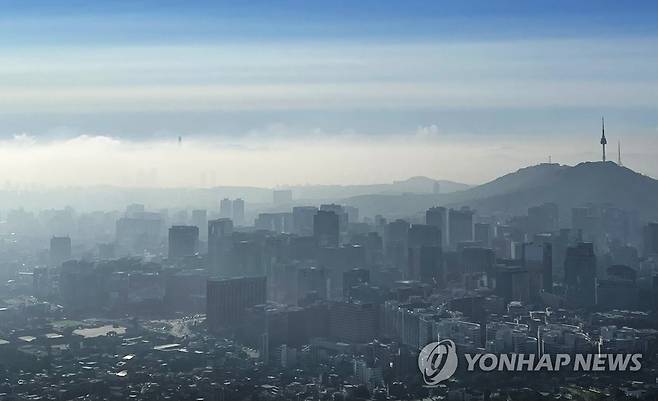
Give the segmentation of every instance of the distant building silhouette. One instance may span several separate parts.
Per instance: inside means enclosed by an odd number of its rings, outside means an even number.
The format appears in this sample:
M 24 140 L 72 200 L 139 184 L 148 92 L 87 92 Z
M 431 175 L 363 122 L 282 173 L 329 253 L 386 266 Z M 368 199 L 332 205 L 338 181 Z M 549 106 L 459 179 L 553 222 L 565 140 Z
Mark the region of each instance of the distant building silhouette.
M 212 276 L 226 277 L 230 274 L 231 254 L 233 246 L 233 223 L 230 219 L 222 218 L 220 219 L 212 220 L 208 222 L 208 273 Z
M 230 199 L 226 198 L 225 198 L 220 201 L 220 217 L 222 218 L 226 218 L 230 219 L 233 217 L 232 208 L 232 203 Z
M 592 243 L 580 243 L 575 246 L 567 248 L 565 260 L 565 282 L 567 289 L 567 299 L 570 307 L 581 308 L 589 308 L 596 305 L 596 287 L 597 265 L 596 257 L 594 253 L 594 248 Z
M 232 220 L 236 226 L 240 226 L 244 225 L 245 221 L 245 203 L 243 199 L 237 197 L 232 203 Z
M 339 237 L 340 233 L 339 226 L 339 216 L 333 211 L 329 211 L 319 210 L 315 215 L 313 219 L 313 234 L 319 246 L 324 247 L 337 247 L 339 243 Z
M 266 277 L 239 277 L 241 278 L 223 279 L 212 279 L 207 281 L 207 301 L 206 312 L 209 331 L 218 331 L 224 328 L 232 327 L 240 322 L 244 314 L 246 308 L 256 305 L 262 304 L 266 302 Z
M 169 228 L 168 237 L 168 258 L 181 258 L 189 256 L 192 256 L 198 252 L 199 228 L 195 226 L 173 226 Z
M 295 206 L 292 211 L 293 217 L 293 232 L 298 235 L 303 236 L 313 236 L 313 225 L 314 217 L 318 210 L 318 208 L 313 206 Z
M 455 249 L 460 242 L 473 241 L 473 211 L 469 209 L 464 209 L 458 210 L 450 208 L 448 216 L 448 235 L 450 247 Z
M 72 250 L 71 245 L 71 241 L 70 237 L 66 236 L 62 237 L 53 236 L 50 241 L 50 247 L 49 251 L 50 257 L 50 263 L 57 266 L 61 264 L 66 261 L 71 259 Z

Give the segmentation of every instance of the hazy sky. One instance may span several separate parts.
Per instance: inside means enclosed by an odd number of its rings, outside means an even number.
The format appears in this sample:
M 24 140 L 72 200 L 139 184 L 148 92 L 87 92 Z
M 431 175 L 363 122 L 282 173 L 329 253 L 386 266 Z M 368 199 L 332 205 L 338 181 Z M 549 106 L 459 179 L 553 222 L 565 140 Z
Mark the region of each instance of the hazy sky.
M 92 184 L 189 186 L 231 184 L 274 186 L 278 184 L 387 182 L 418 174 L 476 184 L 526 165 L 545 161 L 551 154 L 555 162 L 572 163 L 599 158 L 600 115 L 605 114 L 611 157 L 616 158 L 616 142 L 620 139 L 626 165 L 658 178 L 658 3 L 638 1 L 469 2 L 297 1 L 233 2 L 203 1 L 17 1 L 0 1 L 0 181 L 30 185 L 83 185 Z

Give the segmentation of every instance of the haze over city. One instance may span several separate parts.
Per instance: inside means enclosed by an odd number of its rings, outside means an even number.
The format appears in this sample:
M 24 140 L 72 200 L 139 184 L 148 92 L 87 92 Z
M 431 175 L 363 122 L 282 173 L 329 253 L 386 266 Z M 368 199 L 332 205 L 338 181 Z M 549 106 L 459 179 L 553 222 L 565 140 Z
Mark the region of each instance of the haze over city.
M 184 186 L 382 183 L 417 175 L 477 184 L 525 166 L 549 160 L 569 164 L 598 159 L 598 149 L 589 141 L 598 134 L 600 115 L 606 115 L 612 142 L 621 141 L 626 164 L 645 174 L 657 176 L 656 156 L 658 85 L 656 80 L 658 37 L 652 2 L 636 2 L 632 8 L 613 2 L 561 2 L 549 5 L 513 1 L 494 6 L 483 2 L 459 4 L 414 1 L 401 4 L 373 2 L 321 2 L 311 5 L 296 1 L 260 2 L 256 7 L 223 2 L 159 2 L 155 10 L 150 2 L 92 4 L 84 2 L 8 2 L 0 19 L 2 54 L 0 61 L 1 170 L 13 172 L 7 179 L 22 187 L 103 185 L 134 186 Z M 340 162 L 341 169 L 325 168 Z
M 658 399 L 658 7 L 657 1 L 346 1 L 0 0 L 0 401 L 162 401 L 646 401 Z

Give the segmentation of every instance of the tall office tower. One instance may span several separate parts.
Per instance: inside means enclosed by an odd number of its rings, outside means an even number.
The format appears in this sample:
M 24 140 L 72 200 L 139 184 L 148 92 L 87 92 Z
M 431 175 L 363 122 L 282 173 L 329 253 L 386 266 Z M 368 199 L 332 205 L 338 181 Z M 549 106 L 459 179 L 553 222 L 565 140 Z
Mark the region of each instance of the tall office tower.
M 239 323 L 244 315 L 245 309 L 252 306 L 266 303 L 266 277 L 239 277 L 241 278 L 223 279 L 210 279 L 207 283 L 206 315 L 208 324 L 208 329 L 213 332 L 232 327 Z
M 448 215 L 448 235 L 450 247 L 456 249 L 459 243 L 473 240 L 473 211 L 469 209 L 464 208 L 460 210 L 450 209 Z
M 292 229 L 292 222 L 293 218 L 291 213 L 259 213 L 254 222 L 254 227 L 261 230 L 271 231 L 275 233 L 290 233 Z
M 331 302 L 329 310 L 329 319 L 330 337 L 339 341 L 350 343 L 359 343 L 363 344 L 371 341 L 377 336 L 378 328 L 378 321 L 379 309 L 377 305 L 373 304 L 360 303 L 338 302 Z
M 53 236 L 50 241 L 50 247 L 49 251 L 50 259 L 50 263 L 53 265 L 59 265 L 66 261 L 70 260 L 72 252 L 71 247 L 71 240 L 69 236 L 61 237 Z
M 180 258 L 194 255 L 198 252 L 199 230 L 198 226 L 173 226 L 169 228 L 168 237 L 168 258 Z
M 475 241 L 480 243 L 484 247 L 488 248 L 492 247 L 492 243 L 493 231 L 491 225 L 488 223 L 474 223 L 474 237 Z
M 394 267 L 402 272 L 408 264 L 408 247 L 409 223 L 404 220 L 399 219 L 387 224 L 384 231 L 384 250 L 386 258 L 391 262 Z
M 319 210 L 313 220 L 313 236 L 315 237 L 317 244 L 321 247 L 337 247 L 339 244 L 339 237 L 340 233 L 339 224 L 339 217 L 335 212 Z
M 232 206 L 232 220 L 236 226 L 240 226 L 244 225 L 245 221 L 245 204 L 244 199 L 238 198 L 233 201 Z
M 347 219 L 348 223 L 358 223 L 359 221 L 359 209 L 356 207 L 350 206 L 346 206 L 345 205 L 344 210 L 347 215 Z
M 296 272 L 297 277 L 296 288 L 296 296 L 295 296 L 297 303 L 302 302 L 308 299 L 327 299 L 327 282 L 328 276 L 325 268 L 311 267 L 298 268 Z
M 559 209 L 557 204 L 553 203 L 544 203 L 542 205 L 528 208 L 528 230 L 531 235 L 536 233 L 553 232 L 559 230 Z
M 313 223 L 314 217 L 318 211 L 318 208 L 313 206 L 295 206 L 292 211 L 293 217 L 293 233 L 294 233 L 300 236 L 313 236 Z
M 405 279 L 415 280 L 434 285 L 441 285 L 444 280 L 443 258 L 441 246 L 421 245 L 414 247 L 409 247 L 408 252 L 408 269 L 405 273 Z
M 223 218 L 231 219 L 233 217 L 232 208 L 232 202 L 229 198 L 225 198 L 220 201 L 220 217 Z
M 408 237 L 408 245 L 410 248 L 424 246 L 441 246 L 441 233 L 440 229 L 432 225 L 414 224 L 409 228 Z
M 116 242 L 120 253 L 141 254 L 146 250 L 154 250 L 158 248 L 161 243 L 164 224 L 163 214 L 150 212 L 134 212 L 126 215 L 131 217 L 122 217 L 116 221 Z
M 459 252 L 462 265 L 464 270 L 464 274 L 479 273 L 486 273 L 490 276 L 494 276 L 495 254 L 491 248 L 475 247 L 465 247 Z
M 273 203 L 276 205 L 283 205 L 291 203 L 293 199 L 292 190 L 273 190 Z
M 526 268 L 519 266 L 501 266 L 497 266 L 496 283 L 496 294 L 501 297 L 506 302 L 514 301 L 529 302 L 531 298 L 530 295 L 530 280 L 528 271 Z
M 649 222 L 644 228 L 644 256 L 658 256 L 658 222 Z
M 565 282 L 567 299 L 570 303 L 569 307 L 584 308 L 589 308 L 596 305 L 596 282 L 597 264 L 592 243 L 581 243 L 567 248 L 565 260 Z
M 208 273 L 212 276 L 226 277 L 230 275 L 230 268 L 233 243 L 233 222 L 229 219 L 222 218 L 208 221 Z
M 435 283 L 437 278 L 441 276 L 442 257 L 441 246 L 441 232 L 438 227 L 431 225 L 413 224 L 408 231 L 408 261 L 407 268 L 403 270 L 403 275 L 405 279 L 412 280 L 422 280 L 429 283 Z
M 370 271 L 366 269 L 358 268 L 354 268 L 343 272 L 342 279 L 343 295 L 345 299 L 349 299 L 351 296 L 351 292 L 352 288 L 359 285 L 366 284 L 370 282 Z
M 199 235 L 200 239 L 205 240 L 207 239 L 207 233 L 206 229 L 207 225 L 207 211 L 204 209 L 196 209 L 192 211 L 192 219 L 191 224 L 199 229 Z
M 537 277 L 541 279 L 541 284 L 537 283 L 533 291 L 537 296 L 540 288 L 545 292 L 552 293 L 553 287 L 553 274 L 552 245 L 548 236 L 544 241 L 540 241 L 531 243 L 524 243 L 522 247 L 522 256 L 523 264 L 528 270 L 532 277 Z
M 334 212 L 338 216 L 339 222 L 339 231 L 344 233 L 347 229 L 348 225 L 348 214 L 346 210 L 342 205 L 335 204 L 324 204 L 320 205 L 320 211 Z
M 446 247 L 448 243 L 447 209 L 443 207 L 432 207 L 426 211 L 426 224 L 428 225 L 437 227 L 440 230 L 442 239 L 441 242 L 442 247 Z

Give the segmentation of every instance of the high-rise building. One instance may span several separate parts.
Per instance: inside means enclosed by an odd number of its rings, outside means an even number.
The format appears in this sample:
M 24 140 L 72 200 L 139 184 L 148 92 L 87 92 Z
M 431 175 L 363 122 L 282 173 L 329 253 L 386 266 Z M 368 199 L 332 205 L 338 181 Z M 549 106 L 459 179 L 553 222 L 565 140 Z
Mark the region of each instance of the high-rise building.
M 498 296 L 502 297 L 505 302 L 517 301 L 526 302 L 526 303 L 530 301 L 530 276 L 528 271 L 526 268 L 519 266 L 497 266 L 496 285 L 496 292 Z
M 449 228 L 448 233 L 449 243 L 451 248 L 455 249 L 460 242 L 473 241 L 473 211 L 469 209 L 463 209 L 459 210 L 451 209 L 449 211 L 448 224 Z
M 229 219 L 222 218 L 208 221 L 208 273 L 213 276 L 227 277 L 230 273 L 231 253 L 233 246 L 233 222 Z
M 588 308 L 596 305 L 596 288 L 597 264 L 592 243 L 581 243 L 567 248 L 564 267 L 565 273 L 565 282 L 567 293 L 567 299 L 571 303 L 570 307 L 577 307 Z
M 413 224 L 408 231 L 408 262 L 407 267 L 403 272 L 403 277 L 408 280 L 419 280 L 428 283 L 436 283 L 441 280 L 442 276 L 441 232 L 439 228 L 433 225 Z
M 344 233 L 347 229 L 348 225 L 348 213 L 345 207 L 341 205 L 332 203 L 333 204 L 321 204 L 319 210 L 322 211 L 326 211 L 335 213 L 338 217 L 339 223 L 339 231 Z
M 644 228 L 644 252 L 645 256 L 658 255 L 658 222 L 649 222 Z
M 199 230 L 198 226 L 173 226 L 169 228 L 168 239 L 168 258 L 180 258 L 194 255 L 198 252 Z
M 293 232 L 298 235 L 303 236 L 312 236 L 314 231 L 313 232 L 314 217 L 318 211 L 318 208 L 313 206 L 298 206 L 293 208 Z
M 192 218 L 191 225 L 198 227 L 200 239 L 207 240 L 207 233 L 206 229 L 207 225 L 207 211 L 204 209 L 196 209 L 192 211 Z
M 233 217 L 232 206 L 232 202 L 229 198 L 225 198 L 220 201 L 220 217 L 223 218 L 231 219 Z
M 254 222 L 254 226 L 258 229 L 270 231 L 277 233 L 290 233 L 292 229 L 293 215 L 290 213 L 259 213 Z
M 53 265 L 59 265 L 66 261 L 71 259 L 72 250 L 71 245 L 71 241 L 70 237 L 66 236 L 62 237 L 53 236 L 50 241 L 50 247 L 49 251 L 50 257 L 50 263 Z
M 445 248 L 447 245 L 448 236 L 447 215 L 447 209 L 443 207 L 432 207 L 426 211 L 426 224 L 428 225 L 437 227 L 441 233 L 441 246 Z
M 296 297 L 297 303 L 308 298 L 327 299 L 327 273 L 325 269 L 316 267 L 306 267 L 297 269 Z
M 339 224 L 339 217 L 334 211 L 329 211 L 319 210 L 313 220 L 313 234 L 319 246 L 324 247 L 337 247 L 339 244 L 339 237 L 340 233 Z
M 553 232 L 559 230 L 559 209 L 557 204 L 553 203 L 546 203 L 539 206 L 531 207 L 528 210 L 528 230 L 530 234 L 545 232 Z
M 537 275 L 541 277 L 541 288 L 548 293 L 552 293 L 553 287 L 553 253 L 550 238 L 547 238 L 547 240 L 543 242 L 531 243 L 523 243 L 522 256 L 523 264 L 529 271 L 538 272 Z
M 439 228 L 432 225 L 414 224 L 409 228 L 408 239 L 408 245 L 410 248 L 424 246 L 441 246 L 441 232 Z
M 343 302 L 333 302 L 330 306 L 329 314 L 330 328 L 330 336 L 336 340 L 351 343 L 367 343 L 373 340 L 377 336 L 378 328 L 378 319 L 379 309 L 377 305 L 371 304 Z
M 239 277 L 241 278 L 223 279 L 210 279 L 207 283 L 207 296 L 206 313 L 209 331 L 216 332 L 224 328 L 229 328 L 234 326 L 239 323 L 244 313 L 246 308 L 257 305 L 262 304 L 266 302 L 266 277 Z
M 393 266 L 401 271 L 408 265 L 408 252 L 409 222 L 399 219 L 387 224 L 384 231 L 384 251 L 387 258 L 393 265 Z
M 245 221 L 245 203 L 243 199 L 237 197 L 232 203 L 232 220 L 236 226 L 240 226 L 244 225 Z
M 146 250 L 156 249 L 162 241 L 163 219 L 161 213 L 143 212 L 131 213 L 129 217 L 120 218 L 116 222 L 116 243 L 121 253 L 133 253 L 137 254 L 142 253 Z
M 421 245 L 422 246 L 410 247 L 408 250 L 409 264 L 405 279 L 415 280 L 434 285 L 441 285 L 444 280 L 443 258 L 441 246 Z
M 491 225 L 488 223 L 474 223 L 474 240 L 484 247 L 490 248 L 492 245 L 492 239 L 493 235 Z
M 366 284 L 370 282 L 370 271 L 366 269 L 358 268 L 353 268 L 353 269 L 343 272 L 343 278 L 342 276 L 343 284 L 342 283 L 343 290 L 343 294 L 346 299 L 350 299 L 352 288 L 359 285 Z

